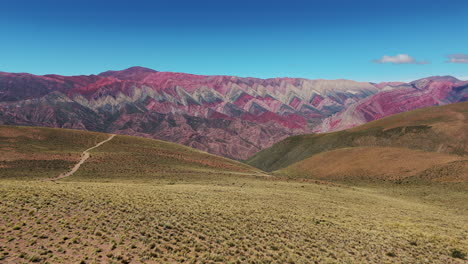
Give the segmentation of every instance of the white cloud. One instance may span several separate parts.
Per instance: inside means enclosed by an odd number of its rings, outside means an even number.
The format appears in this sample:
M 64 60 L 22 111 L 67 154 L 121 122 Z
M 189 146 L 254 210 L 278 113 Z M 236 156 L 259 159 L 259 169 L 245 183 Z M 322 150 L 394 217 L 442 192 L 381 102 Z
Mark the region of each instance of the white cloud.
M 447 56 L 448 60 L 447 62 L 450 63 L 468 63 L 468 54 L 465 54 L 459 53 L 457 54 L 451 54 Z
M 405 64 L 429 64 L 429 62 L 427 61 L 417 61 L 412 57 L 407 54 L 398 54 L 394 56 L 391 56 L 385 55 L 381 58 L 372 60 L 372 62 L 377 63 L 382 63 Z

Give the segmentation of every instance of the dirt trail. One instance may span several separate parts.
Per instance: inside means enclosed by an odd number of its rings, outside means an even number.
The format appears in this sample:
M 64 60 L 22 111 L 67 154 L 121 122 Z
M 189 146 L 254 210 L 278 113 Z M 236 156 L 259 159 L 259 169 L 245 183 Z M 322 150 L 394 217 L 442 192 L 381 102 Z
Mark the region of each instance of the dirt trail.
M 71 176 L 72 175 L 77 171 L 80 167 L 90 156 L 89 150 L 90 151 L 94 149 L 111 140 L 115 135 L 116 134 L 112 134 L 109 138 L 105 140 L 100 142 L 94 146 L 85 150 L 81 155 L 81 158 L 79 162 L 69 171 L 65 173 L 63 173 L 56 177 L 47 179 L 45 180 L 56 180 Z

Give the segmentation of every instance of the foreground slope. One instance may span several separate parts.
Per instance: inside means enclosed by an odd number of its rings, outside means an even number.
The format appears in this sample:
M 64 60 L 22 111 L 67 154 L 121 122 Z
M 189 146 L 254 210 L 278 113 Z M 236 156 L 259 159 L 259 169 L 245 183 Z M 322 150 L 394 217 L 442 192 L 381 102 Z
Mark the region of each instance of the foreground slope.
M 461 259 L 468 251 L 468 225 L 466 191 L 455 186 L 418 186 L 402 189 L 402 185 L 358 189 L 305 183 L 263 180 L 247 177 L 237 178 L 229 177 L 220 181 L 204 182 L 153 183 L 141 184 L 130 183 L 23 181 L 0 180 L 0 262 L 17 264 L 34 262 L 51 263 L 312 263 L 466 263 Z
M 295 136 L 284 140 L 265 150 L 258 153 L 248 160 L 247 163 L 266 171 L 274 171 L 288 166 L 317 154 L 342 148 L 359 147 L 393 147 L 461 155 L 468 155 L 468 102 L 443 106 L 424 108 L 387 117 L 352 129 L 330 133 Z M 330 153 L 328 162 L 334 161 Z M 403 155 L 400 155 L 401 159 L 410 158 Z
M 247 165 L 180 145 L 156 140 L 126 136 L 116 136 L 104 144 L 92 150 L 90 158 L 71 176 L 65 179 L 70 180 L 92 180 L 101 181 L 106 179 L 111 180 L 151 180 L 157 178 L 190 177 L 207 177 L 211 175 L 263 175 L 260 171 Z M 23 179 L 54 178 L 69 170 L 78 162 L 83 151 L 109 138 L 109 134 L 75 130 L 29 127 L 0 126 L 0 178 L 7 179 Z
M 87 132 L 74 130 L 2 126 L 0 130 L 0 257 L 0 263 L 262 263 L 462 263 L 468 250 L 467 186 L 463 183 L 423 184 L 396 184 L 389 182 L 359 187 L 311 181 L 286 181 L 273 177 L 245 177 L 263 175 L 259 171 L 249 166 L 175 144 L 148 139 Z M 92 154 L 72 176 L 55 181 L 42 180 L 71 168 L 79 160 L 81 152 L 105 142 L 88 152 Z

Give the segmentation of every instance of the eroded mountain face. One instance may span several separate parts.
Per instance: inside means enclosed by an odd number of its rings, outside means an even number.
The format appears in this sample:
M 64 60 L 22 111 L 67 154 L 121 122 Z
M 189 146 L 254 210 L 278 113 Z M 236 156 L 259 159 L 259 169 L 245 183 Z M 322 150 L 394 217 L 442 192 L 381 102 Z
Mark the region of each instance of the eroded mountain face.
M 81 129 L 154 138 L 179 143 L 212 153 L 236 159 L 245 159 L 257 152 L 288 136 L 316 131 L 324 132 L 349 127 L 394 113 L 432 105 L 462 101 L 467 99 L 467 83 L 448 78 L 428 78 L 410 84 L 398 83 L 375 84 L 345 80 L 310 80 L 298 78 L 257 79 L 228 76 L 205 76 L 156 71 L 138 66 L 121 71 L 108 71 L 98 75 L 82 76 L 36 75 L 26 74 L 0 73 L 0 124 L 31 125 Z M 391 98 L 392 102 L 383 104 L 387 98 Z M 369 111 L 363 104 L 371 106 Z
M 425 107 L 448 104 L 458 102 L 468 101 L 468 81 L 463 82 L 449 76 L 431 77 L 422 79 L 406 84 L 401 84 L 389 89 L 382 89 L 382 91 L 359 101 L 349 106 L 337 113 L 323 120 L 320 125 L 314 128 L 314 132 L 327 132 L 341 130 L 353 127 L 391 115 L 416 109 Z

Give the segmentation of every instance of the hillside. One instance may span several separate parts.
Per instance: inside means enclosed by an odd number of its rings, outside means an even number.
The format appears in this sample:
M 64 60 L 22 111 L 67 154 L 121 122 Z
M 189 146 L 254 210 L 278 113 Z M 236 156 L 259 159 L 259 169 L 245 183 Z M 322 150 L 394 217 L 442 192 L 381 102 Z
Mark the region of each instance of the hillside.
M 314 134 L 290 137 L 258 153 L 248 160 L 247 163 L 266 171 L 274 171 L 288 166 L 317 154 L 344 148 L 361 147 L 392 147 L 460 155 L 468 155 L 468 124 L 467 120 L 468 114 L 468 102 L 442 106 L 430 107 L 398 114 L 375 121 L 347 130 L 321 134 Z M 333 158 L 326 163 L 334 163 Z M 408 158 L 402 154 L 401 159 Z
M 177 143 L 226 157 L 243 160 L 283 139 L 293 135 L 309 133 L 314 131 L 325 132 L 347 128 L 392 114 L 433 105 L 442 105 L 467 100 L 468 83 L 452 77 L 430 77 L 410 83 L 373 83 L 339 79 L 333 80 L 294 78 L 277 78 L 265 79 L 230 76 L 209 76 L 157 71 L 140 67 L 133 67 L 119 71 L 109 71 L 96 75 L 67 76 L 55 75 L 36 75 L 25 73 L 10 73 L 0 72 L 0 125 L 19 125 L 69 128 L 158 139 Z
M 462 263 L 468 250 L 467 229 L 466 202 L 466 185 L 457 183 L 433 184 L 396 184 L 389 182 L 357 187 L 313 181 L 286 180 L 267 176 L 253 167 L 176 144 L 149 139 L 65 129 L 0 126 L 0 231 L 0 262 L 6 263 L 279 263 L 426 263 L 429 255 L 431 263 Z M 73 175 L 58 180 L 55 178 L 67 171 L 80 159 L 83 152 L 91 154 Z M 424 170 L 428 157 L 426 152 L 408 150 L 411 156 L 416 151 L 420 156 L 411 163 Z M 441 162 L 458 162 L 451 155 L 435 153 Z M 349 152 L 342 157 L 333 155 L 337 160 L 346 161 Z M 399 169 L 397 164 L 388 162 L 389 168 Z
M 270 79 L 244 78 L 232 76 L 207 76 L 168 72 L 160 72 L 140 67 L 133 67 L 119 71 L 109 71 L 96 75 L 83 76 L 35 75 L 24 73 L 0 73 L 0 124 L 71 128 L 159 139 L 182 144 L 212 153 L 237 159 L 245 159 L 260 150 L 288 136 L 309 131 L 322 119 L 341 110 L 348 104 L 380 91 L 370 83 L 347 80 L 311 80 L 299 78 L 276 78 Z
M 136 181 L 143 180 L 147 181 L 156 179 L 199 178 L 224 175 L 264 175 L 258 170 L 239 162 L 220 157 L 177 144 L 156 140 L 119 135 L 90 151 L 90 158 L 85 161 L 76 173 L 63 180 L 90 180 L 94 181 L 115 180 Z M 0 126 L 0 179 L 45 179 L 57 177 L 71 168 L 79 161 L 82 152 L 109 138 L 108 134 L 66 129 L 30 127 Z
M 416 150 L 412 150 L 405 148 L 383 147 L 354 147 L 350 148 L 343 148 L 330 151 L 326 151 L 315 155 L 274 172 L 277 175 L 292 178 L 309 178 L 325 180 L 354 181 L 352 182 L 367 181 L 392 181 L 399 182 L 411 180 L 420 180 L 444 182 L 453 182 L 468 181 L 468 158 L 454 155 Z

